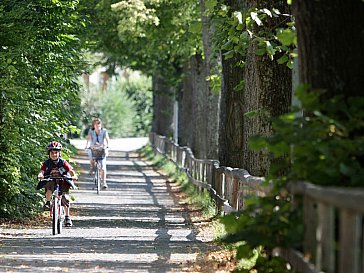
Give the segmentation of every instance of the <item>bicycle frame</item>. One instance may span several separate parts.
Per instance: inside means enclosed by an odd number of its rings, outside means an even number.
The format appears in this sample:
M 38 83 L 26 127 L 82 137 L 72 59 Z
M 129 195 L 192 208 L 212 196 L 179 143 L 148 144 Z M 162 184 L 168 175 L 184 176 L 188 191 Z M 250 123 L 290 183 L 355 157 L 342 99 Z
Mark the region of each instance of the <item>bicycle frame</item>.
M 96 188 L 97 194 L 101 193 L 100 192 L 101 186 L 101 172 L 102 174 L 101 162 L 102 158 L 97 157 L 93 155 L 92 158 L 93 159 L 95 163 L 94 170 L 94 180 Z M 103 146 L 93 147 L 95 148 L 91 147 L 87 148 L 90 149 L 92 154 L 93 149 L 101 151 L 103 151 L 103 156 L 105 156 L 105 152 L 107 148 L 105 148 L 105 146 L 101 145 Z
M 65 177 L 48 177 L 48 178 L 41 180 L 46 182 L 53 181 L 56 183 L 55 188 L 52 194 L 51 198 L 50 215 L 52 219 L 52 233 L 53 235 L 60 234 L 62 231 L 63 223 L 65 219 L 65 210 L 63 205 L 62 204 L 62 193 L 60 187 L 60 183 L 65 180 L 69 178 Z
M 101 163 L 99 159 L 94 159 L 95 161 L 95 173 L 94 180 L 96 185 L 97 193 L 98 194 L 100 193 L 101 185 Z

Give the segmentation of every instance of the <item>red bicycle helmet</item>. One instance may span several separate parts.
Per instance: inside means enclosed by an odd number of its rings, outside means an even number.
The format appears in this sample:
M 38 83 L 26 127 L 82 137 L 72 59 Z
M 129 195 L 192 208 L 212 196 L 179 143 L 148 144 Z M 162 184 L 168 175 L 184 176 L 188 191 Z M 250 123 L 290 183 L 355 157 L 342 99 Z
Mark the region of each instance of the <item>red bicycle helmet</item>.
M 47 147 L 48 152 L 52 151 L 50 150 L 54 150 L 61 151 L 62 149 L 62 144 L 56 141 L 53 141 L 49 143 Z

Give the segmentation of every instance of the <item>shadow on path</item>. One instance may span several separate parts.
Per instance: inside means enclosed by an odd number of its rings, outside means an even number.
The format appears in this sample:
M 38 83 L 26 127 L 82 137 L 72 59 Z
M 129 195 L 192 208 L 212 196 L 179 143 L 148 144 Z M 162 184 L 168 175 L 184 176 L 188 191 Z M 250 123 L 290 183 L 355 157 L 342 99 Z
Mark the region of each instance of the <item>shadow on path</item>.
M 78 184 L 80 189 L 71 193 L 75 198 L 72 208 L 74 227 L 66 229 L 60 235 L 52 236 L 50 228 L 18 229 L 4 229 L 0 231 L 0 271 L 29 272 L 183 272 L 184 262 L 196 260 L 198 253 L 204 252 L 211 248 L 208 243 L 204 242 L 199 238 L 183 208 L 175 203 L 168 190 L 165 179 L 153 169 L 134 152 L 111 151 L 108 160 L 108 189 L 97 194 L 92 179 L 88 174 L 88 162 L 85 152 L 81 150 L 75 159 L 80 167 L 80 178 Z

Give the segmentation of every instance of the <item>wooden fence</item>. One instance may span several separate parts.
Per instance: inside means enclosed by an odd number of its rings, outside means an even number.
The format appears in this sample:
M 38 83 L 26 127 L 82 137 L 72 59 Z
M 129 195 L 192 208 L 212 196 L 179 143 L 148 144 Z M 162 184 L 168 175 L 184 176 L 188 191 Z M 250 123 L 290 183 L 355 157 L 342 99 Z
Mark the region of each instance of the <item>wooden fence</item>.
M 316 273 L 320 272 L 333 273 L 364 273 L 364 189 L 350 188 L 322 187 L 303 182 L 289 183 L 287 188 L 292 197 L 293 203 L 299 197 L 303 200 L 304 224 L 305 229 L 303 247 L 303 253 L 294 249 L 285 249 L 277 247 L 273 253 L 282 257 L 298 272 L 305 273 Z M 165 137 L 150 133 L 150 143 L 156 153 L 164 155 L 186 173 L 190 181 L 200 188 L 208 190 L 216 202 L 218 208 L 226 213 L 244 209 L 244 203 L 250 196 L 265 196 L 270 194 L 272 186 L 264 182 L 264 178 L 251 176 L 246 170 L 220 166 L 218 160 L 203 160 L 195 158 L 190 148 L 182 147 Z

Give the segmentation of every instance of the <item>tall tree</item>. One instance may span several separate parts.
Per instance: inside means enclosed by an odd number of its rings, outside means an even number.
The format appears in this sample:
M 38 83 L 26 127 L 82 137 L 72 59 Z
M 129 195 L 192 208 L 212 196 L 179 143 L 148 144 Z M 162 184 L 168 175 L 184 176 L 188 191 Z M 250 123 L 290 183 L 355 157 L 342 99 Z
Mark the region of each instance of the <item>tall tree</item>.
M 302 121 L 303 127 L 307 131 L 317 133 L 305 134 L 304 130 L 299 130 L 301 142 L 293 143 L 297 146 L 305 147 L 311 156 L 309 160 L 297 149 L 293 150 L 297 165 L 292 168 L 292 173 L 296 177 L 320 184 L 337 184 L 349 186 L 363 186 L 362 180 L 364 165 L 363 139 L 364 127 L 363 123 L 364 113 L 363 71 L 364 59 L 357 54 L 364 48 L 364 22 L 361 18 L 364 11 L 364 2 L 359 0 L 345 2 L 337 1 L 322 1 L 310 3 L 299 0 L 294 0 L 294 14 L 296 18 L 299 60 L 300 66 L 300 82 L 308 87 L 308 91 L 303 99 L 307 106 L 303 109 L 310 118 Z M 305 139 L 308 143 L 304 143 Z
M 192 133 L 193 123 L 191 122 L 193 119 L 193 93 L 192 80 L 191 78 L 194 73 L 191 69 L 190 65 L 192 61 L 188 60 L 185 64 L 183 70 L 186 71 L 182 81 L 182 85 L 179 91 L 178 96 L 178 106 L 179 110 L 178 119 L 179 117 L 178 126 L 178 144 L 181 146 L 185 146 L 192 147 L 194 138 Z
M 244 129 L 243 118 L 244 113 L 243 104 L 244 94 L 239 90 L 236 89 L 244 79 L 244 70 L 242 65 L 245 60 L 245 55 L 235 54 L 227 58 L 229 52 L 231 49 L 230 47 L 221 51 L 222 69 L 222 83 L 219 126 L 219 160 L 222 165 L 232 167 L 243 167 L 243 160 L 242 153 L 245 141 L 243 133 Z M 228 17 L 232 17 L 235 11 L 241 11 L 245 9 L 245 1 L 236 1 L 228 0 L 227 3 L 229 8 Z M 226 43 L 232 43 L 230 39 L 226 38 L 227 34 L 224 38 L 226 39 Z
M 208 140 L 207 131 L 207 111 L 206 106 L 207 102 L 206 98 L 208 90 L 206 86 L 206 82 L 204 78 L 203 60 L 201 54 L 197 54 L 192 56 L 190 60 L 191 77 L 190 77 L 192 85 L 192 99 L 193 97 L 192 106 L 192 111 L 193 115 L 191 120 L 192 124 L 192 129 L 191 133 L 193 137 L 193 142 L 191 148 L 194 153 L 195 157 L 200 158 L 206 158 L 207 150 L 207 138 Z
M 160 135 L 166 136 L 172 139 L 173 135 L 173 130 L 172 126 L 173 120 L 173 108 L 175 96 L 174 94 L 174 90 L 168 85 L 163 77 L 159 77 L 158 75 L 154 75 L 152 83 L 153 95 L 153 112 L 152 131 Z
M 364 47 L 364 21 L 362 17 L 364 13 L 364 2 L 360 0 L 344 1 L 335 0 L 331 1 L 312 1 L 293 0 L 293 10 L 296 20 L 298 39 L 298 51 L 300 67 L 300 81 L 309 85 L 314 89 L 327 91 L 327 97 L 329 97 L 340 94 L 347 96 L 363 96 L 364 77 L 363 68 L 364 59 L 359 57 Z
M 202 23 L 203 58 L 203 65 L 201 73 L 204 91 L 202 91 L 205 103 L 201 106 L 202 110 L 205 114 L 204 126 L 206 127 L 205 133 L 206 132 L 205 136 L 206 150 L 203 158 L 214 159 L 218 159 L 218 140 L 219 116 L 220 92 L 214 92 L 213 89 L 211 78 L 217 75 L 215 69 L 219 66 L 221 62 L 218 54 L 214 54 L 213 45 L 214 27 L 208 15 L 208 10 L 206 7 L 206 0 L 200 0 L 200 4 Z
M 247 54 L 245 73 L 245 87 L 243 94 L 244 113 L 255 112 L 256 114 L 251 117 L 245 115 L 243 119 L 243 124 L 244 128 L 243 137 L 244 141 L 241 156 L 243 161 L 241 166 L 247 170 L 253 175 L 258 176 L 263 176 L 267 174 L 270 164 L 268 156 L 265 152 L 258 152 L 250 149 L 248 140 L 253 136 L 267 136 L 271 134 L 272 130 L 270 120 L 283 114 L 290 110 L 292 89 L 291 71 L 287 66 L 279 64 L 275 59 L 271 59 L 269 55 L 260 56 L 255 53 L 258 51 L 258 44 L 254 39 L 250 42 Z M 259 10 L 264 8 L 268 10 L 277 9 L 282 13 L 290 13 L 289 7 L 284 1 L 276 0 L 256 1 L 249 1 L 250 7 L 254 7 Z M 254 25 L 257 34 L 262 31 L 268 32 L 280 27 L 284 27 L 287 18 L 282 16 L 278 17 L 271 17 L 267 16 L 262 26 Z M 259 29 L 261 26 L 263 30 Z
M 269 135 L 272 131 L 269 118 L 277 116 L 288 111 L 291 103 L 291 71 L 287 66 L 278 64 L 277 60 L 285 52 L 279 53 L 279 49 L 274 49 L 274 44 L 272 32 L 284 25 L 287 18 L 282 19 L 277 11 L 288 12 L 287 4 L 278 1 L 232 1 L 229 6 L 228 27 L 221 28 L 226 32 L 222 58 L 222 84 L 223 82 L 220 123 L 219 159 L 222 165 L 247 169 L 252 175 L 262 176 L 268 173 L 269 164 L 268 155 L 262 152 L 251 151 L 248 144 L 251 137 L 257 135 Z M 275 10 L 275 14 L 269 10 Z

